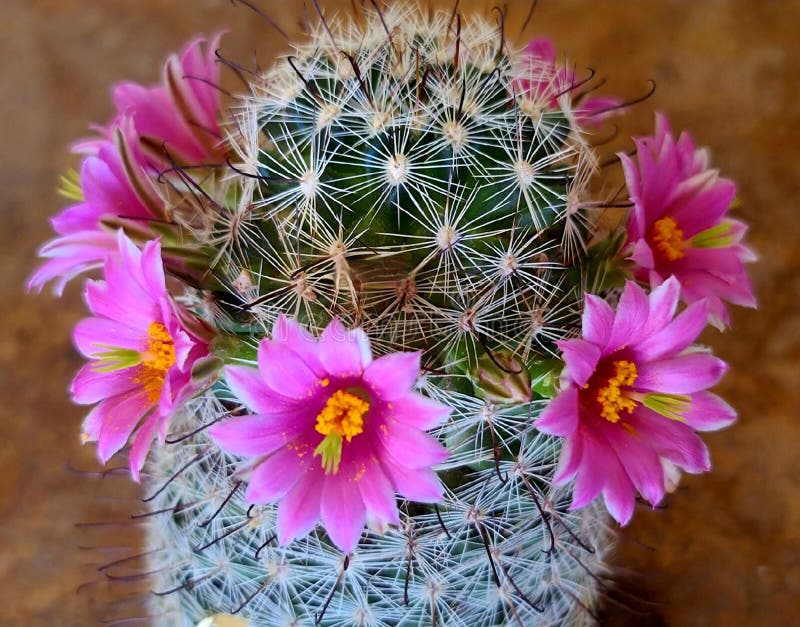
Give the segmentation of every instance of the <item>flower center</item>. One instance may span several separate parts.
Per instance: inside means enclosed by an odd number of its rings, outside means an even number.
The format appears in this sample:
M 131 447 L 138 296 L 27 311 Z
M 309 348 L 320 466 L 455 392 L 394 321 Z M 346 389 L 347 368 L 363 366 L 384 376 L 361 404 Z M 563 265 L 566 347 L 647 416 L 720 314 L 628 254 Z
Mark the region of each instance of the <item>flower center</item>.
M 626 411 L 629 415 L 636 406 L 636 402 L 621 391 L 622 386 L 630 387 L 634 383 L 637 377 L 637 369 L 633 362 L 625 360 L 618 360 L 613 362 L 614 374 L 608 381 L 606 385 L 599 390 L 595 397 L 601 407 L 601 416 L 611 423 L 616 423 L 620 421 L 620 411 Z
M 668 261 L 675 261 L 685 256 L 684 250 L 687 244 L 683 239 L 683 233 L 682 229 L 678 228 L 677 222 L 671 217 L 667 216 L 658 220 L 654 223 L 650 233 L 650 238 L 652 246 L 660 257 Z
M 314 456 L 322 456 L 322 465 L 325 470 L 326 474 L 337 474 L 339 467 L 343 441 L 351 442 L 352 438 L 363 432 L 363 419 L 370 406 L 368 401 L 355 394 L 338 389 L 328 400 L 322 411 L 318 414 L 315 429 L 319 433 L 326 436 L 314 452 Z
M 175 364 L 175 352 L 174 341 L 165 326 L 159 322 L 152 322 L 148 330 L 148 343 L 147 352 L 142 355 L 142 363 L 135 381 L 145 388 L 149 401 L 154 403 L 159 400 L 167 371 Z

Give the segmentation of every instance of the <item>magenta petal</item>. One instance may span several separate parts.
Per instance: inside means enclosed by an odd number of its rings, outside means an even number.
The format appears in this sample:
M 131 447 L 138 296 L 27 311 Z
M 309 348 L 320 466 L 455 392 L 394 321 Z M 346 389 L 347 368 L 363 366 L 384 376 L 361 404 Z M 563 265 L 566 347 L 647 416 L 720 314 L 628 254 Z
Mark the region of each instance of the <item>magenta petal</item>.
M 562 485 L 566 483 L 574 477 L 580 466 L 582 457 L 583 448 L 581 435 L 575 434 L 571 434 L 564 438 L 557 468 L 554 474 L 553 481 L 554 485 Z
M 224 371 L 226 383 L 236 398 L 249 408 L 261 414 L 271 414 L 282 413 L 297 407 L 297 402 L 281 396 L 266 385 L 257 369 L 243 366 L 225 366 Z
M 363 370 L 371 360 L 371 351 L 369 342 L 362 329 L 347 330 L 338 319 L 334 318 L 325 329 L 319 339 L 318 357 L 322 365 L 328 373 L 343 378 L 360 376 Z
M 710 462 L 707 448 L 698 435 L 687 425 L 664 417 L 643 407 L 639 407 L 628 420 L 639 436 L 651 446 L 659 456 L 663 457 L 690 473 L 707 472 L 710 468 Z
M 147 419 L 138 430 L 134 437 L 129 456 L 129 464 L 132 477 L 136 482 L 140 482 L 140 472 L 144 464 L 159 425 L 160 418 L 154 411 Z
M 649 297 L 649 314 L 647 322 L 645 335 L 648 336 L 661 330 L 673 319 L 676 310 L 680 295 L 681 288 L 680 284 L 676 278 L 672 276 L 652 290 Z
M 423 430 L 428 430 L 444 423 L 452 412 L 452 408 L 437 402 L 427 397 L 414 393 L 408 393 L 386 404 L 385 415 L 392 419 L 402 422 L 411 427 Z
M 109 350 L 109 346 L 116 348 L 130 349 L 142 352 L 146 350 L 147 346 L 146 334 L 139 330 L 127 326 L 123 323 L 101 318 L 85 318 L 78 323 L 73 331 L 73 340 L 78 350 L 85 356 L 90 358 L 98 354 Z
M 558 346 L 562 351 L 567 373 L 575 384 L 580 387 L 585 385 L 594 372 L 601 356 L 601 349 L 595 344 L 583 339 L 572 339 L 565 341 L 559 342 Z
M 292 442 L 302 434 L 309 430 L 309 426 L 313 424 L 313 415 L 310 421 L 308 416 L 290 413 L 281 415 L 253 415 L 237 417 L 213 425 L 207 430 L 219 447 L 232 454 L 240 456 L 254 456 L 267 455 Z
M 434 438 L 418 430 L 399 422 L 394 422 L 390 424 L 381 424 L 374 431 L 375 436 L 381 443 L 391 457 L 405 467 L 411 469 L 415 469 L 434 466 L 444 461 L 449 454 L 446 448 Z
M 91 404 L 128 392 L 141 385 L 136 379 L 136 370 L 132 368 L 109 372 L 97 372 L 94 368 L 92 363 L 85 365 L 80 369 L 71 385 L 71 391 L 73 402 L 80 404 Z
M 653 253 L 650 247 L 644 239 L 636 240 L 630 255 L 628 258 L 641 268 L 650 269 L 654 268 L 655 264 Z
M 624 346 L 635 344 L 642 335 L 648 318 L 650 306 L 647 296 L 643 290 L 632 281 L 627 281 L 619 302 L 610 337 L 604 352 L 608 353 L 619 349 Z
M 132 432 L 139 421 L 152 407 L 144 391 L 121 397 L 109 403 L 105 409 L 105 414 L 98 438 L 98 454 L 103 464 L 107 461 L 126 444 Z
M 574 387 L 568 387 L 560 392 L 557 396 L 550 401 L 534 424 L 537 430 L 556 436 L 567 436 L 577 431 L 579 419 L 578 390 Z
M 382 466 L 390 480 L 396 492 L 408 500 L 429 503 L 435 503 L 441 501 L 443 496 L 443 488 L 435 472 L 429 469 L 407 469 L 389 460 L 382 462 Z
M 614 459 L 614 463 L 609 463 L 606 467 L 607 473 L 603 490 L 604 501 L 609 514 L 622 525 L 627 525 L 632 517 L 635 505 L 635 489 L 630 479 L 619 462 Z
M 730 425 L 737 417 L 736 411 L 720 397 L 710 392 L 698 392 L 692 394 L 689 409 L 683 415 L 689 426 L 699 431 L 713 431 Z
M 640 494 L 653 505 L 658 504 L 663 498 L 665 489 L 662 464 L 657 453 L 643 441 L 629 432 L 609 423 L 608 427 L 603 426 L 607 440 L 614 451 L 628 476 Z
M 585 298 L 585 305 L 582 322 L 583 337 L 588 341 L 597 345 L 602 348 L 606 346 L 611 335 L 611 331 L 614 321 L 614 312 L 608 303 L 601 298 L 591 294 L 587 294 Z
M 278 509 L 277 524 L 278 541 L 283 547 L 298 537 L 302 537 L 312 530 L 320 518 L 320 504 L 325 480 L 321 470 L 304 475 L 280 502 Z
M 636 347 L 637 361 L 647 362 L 676 355 L 688 347 L 699 335 L 706 326 L 708 318 L 708 307 L 705 301 L 701 301 L 692 304 L 672 321 L 655 333 L 644 340 Z
M 421 352 L 398 352 L 380 357 L 371 362 L 366 368 L 363 374 L 363 378 L 380 399 L 390 401 L 405 396 L 412 388 L 420 373 Z
M 287 345 L 291 350 L 301 357 L 305 363 L 318 377 L 322 378 L 327 374 L 320 362 L 317 355 L 317 340 L 304 328 L 294 320 L 280 314 L 273 328 L 272 341 Z
M 605 445 L 598 442 L 592 437 L 583 437 L 582 442 L 583 452 L 580 467 L 576 474 L 573 489 L 573 496 L 570 509 L 575 510 L 583 507 L 595 499 L 601 492 L 607 475 L 609 465 L 615 461 L 609 457 L 608 451 L 604 449 Z
M 321 517 L 327 533 L 335 545 L 345 553 L 350 553 L 356 546 L 363 530 L 366 520 L 366 510 L 357 484 L 348 477 L 341 476 L 337 474 L 330 474 L 325 477 L 325 486 L 322 494 L 321 509 Z
M 690 394 L 704 390 L 714 385 L 720 380 L 727 370 L 727 365 L 721 360 L 708 353 L 697 352 L 659 361 L 640 364 L 635 384 L 636 390 L 672 394 Z
M 261 341 L 258 352 L 258 359 L 259 371 L 265 384 L 270 388 L 289 398 L 298 399 L 308 398 L 313 394 L 319 383 L 319 379 L 302 358 L 288 346 L 271 340 L 266 339 Z
M 289 448 L 284 448 L 257 465 L 250 475 L 246 495 L 247 503 L 266 504 L 283 498 L 298 481 L 304 472 L 304 468 L 309 462 Z
M 370 461 L 361 477 L 357 483 L 365 506 L 368 513 L 385 523 L 398 525 L 400 524 L 394 488 L 378 463 Z

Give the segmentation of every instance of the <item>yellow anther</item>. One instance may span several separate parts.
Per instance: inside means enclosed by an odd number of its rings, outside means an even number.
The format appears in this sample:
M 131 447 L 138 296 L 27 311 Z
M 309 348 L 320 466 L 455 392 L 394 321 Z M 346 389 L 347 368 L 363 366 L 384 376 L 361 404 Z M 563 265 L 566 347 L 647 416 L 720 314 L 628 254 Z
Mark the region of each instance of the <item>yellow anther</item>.
M 142 355 L 142 361 L 137 373 L 136 382 L 140 384 L 145 388 L 149 402 L 156 403 L 160 398 L 167 371 L 175 364 L 175 351 L 174 342 L 166 327 L 161 322 L 152 322 L 148 329 L 148 343 L 147 352 Z
M 614 362 L 615 373 L 608 381 L 608 383 L 597 392 L 596 399 L 601 406 L 601 416 L 610 422 L 615 423 L 620 421 L 620 411 L 626 411 L 629 415 L 636 406 L 636 402 L 621 391 L 622 386 L 628 387 L 634 384 L 637 377 L 637 371 L 634 363 L 626 360 L 619 360 Z
M 325 406 L 318 416 L 315 429 L 319 433 L 326 436 L 333 433 L 350 442 L 353 437 L 363 432 L 363 417 L 369 408 L 369 403 L 365 400 L 354 394 L 339 389 L 328 400 Z
M 369 409 L 369 403 L 358 395 L 341 390 L 337 390 L 328 400 L 324 408 L 317 416 L 316 431 L 322 435 L 326 436 L 314 451 L 314 455 L 322 458 L 322 466 L 326 474 L 337 474 L 341 460 L 343 440 L 350 442 L 353 437 L 363 432 L 363 417 Z
M 667 216 L 656 221 L 651 229 L 650 238 L 653 247 L 659 256 L 669 261 L 675 261 L 684 257 L 685 253 L 686 243 L 683 239 L 683 232 L 678 226 L 676 221 L 671 217 Z

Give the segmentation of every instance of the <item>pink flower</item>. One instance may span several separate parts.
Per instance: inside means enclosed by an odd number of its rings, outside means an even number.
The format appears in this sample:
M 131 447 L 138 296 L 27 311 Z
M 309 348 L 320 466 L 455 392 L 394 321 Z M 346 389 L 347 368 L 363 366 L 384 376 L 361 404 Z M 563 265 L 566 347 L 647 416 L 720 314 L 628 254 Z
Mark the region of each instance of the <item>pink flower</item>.
M 717 383 L 726 371 L 725 363 L 706 352 L 690 347 L 706 324 L 708 313 L 706 302 L 697 302 L 675 317 L 680 290 L 679 282 L 673 276 L 648 295 L 633 282 L 627 282 L 615 313 L 603 299 L 587 294 L 583 319 L 583 338 L 559 342 L 565 363 L 560 392 L 549 404 L 534 425 L 543 432 L 565 438 L 554 484 L 564 484 L 574 478 L 572 509 L 583 507 L 602 493 L 609 513 L 623 525 L 632 517 L 636 491 L 655 506 L 664 497 L 666 481 L 662 464 L 663 459 L 693 474 L 710 470 L 708 450 L 694 430 L 713 430 L 726 426 L 735 419 L 734 409 L 706 389 Z
M 637 164 L 627 155 L 620 155 L 634 208 L 627 224 L 627 244 L 624 251 L 636 265 L 635 278 L 655 286 L 674 274 L 680 281 L 683 301 L 690 303 L 703 299 L 708 300 L 712 322 L 719 326 L 729 324 L 729 315 L 723 301 L 755 308 L 756 302 L 743 263 L 754 259 L 752 252 L 741 243 L 747 226 L 726 216 L 736 191 L 734 182 L 719 176 L 718 171 L 709 168 L 707 151 L 695 149 L 692 138 L 684 131 L 676 141 L 665 116 L 656 114 L 656 136 L 637 139 Z
M 136 229 L 148 232 L 150 220 L 164 218 L 163 210 L 151 177 L 156 176 L 153 168 L 143 166 L 145 159 L 138 149 L 138 138 L 129 119 L 123 118 L 112 132 L 112 139 L 99 139 L 79 145 L 77 149 L 89 151 L 81 166 L 76 204 L 69 206 L 51 220 L 54 229 L 59 236 L 44 245 L 38 254 L 47 260 L 29 279 L 27 285 L 28 290 L 41 291 L 45 284 L 54 280 L 56 294 L 61 294 L 67 282 L 78 275 L 102 265 L 108 253 L 117 248 L 117 238 L 113 230 L 104 225 L 104 220 L 120 219 L 134 224 Z
M 85 419 L 83 441 L 98 441 L 98 455 L 104 463 L 127 443 L 136 426 L 144 419 L 134 437 L 130 455 L 130 470 L 137 481 L 147 453 L 156 433 L 163 442 L 170 419 L 177 408 L 198 390 L 198 384 L 192 382 L 192 370 L 199 360 L 208 357 L 207 328 L 174 303 L 167 293 L 158 241 L 149 242 L 141 252 L 120 230 L 117 237 L 117 254 L 109 254 L 105 262 L 105 281 L 91 281 L 87 284 L 86 297 L 89 308 L 95 316 L 83 320 L 75 327 L 74 340 L 80 352 L 91 360 L 77 374 L 71 388 L 73 399 L 78 404 L 97 404 Z
M 219 162 L 225 153 L 218 117 L 221 106 L 219 71 L 214 54 L 222 35 L 218 35 L 209 41 L 198 37 L 186 45 L 180 55 L 173 55 L 166 61 L 164 84 L 151 88 L 128 82 L 115 86 L 113 93 L 118 115 L 107 127 L 95 127 L 98 136 L 80 141 L 73 146 L 73 152 L 85 155 L 80 172 L 79 202 L 67 208 L 51 221 L 59 236 L 44 245 L 38 254 L 47 260 L 28 281 L 27 289 L 39 291 L 50 281 L 55 281 L 55 292 L 60 295 L 68 281 L 76 276 L 103 264 L 106 254 L 117 246 L 113 230 L 124 221 L 129 231 L 143 233 L 146 240 L 156 236 L 150 228 L 152 220 L 169 221 L 165 204 L 157 189 L 157 176 L 172 165 L 163 150 L 168 150 L 172 158 L 183 163 L 197 164 Z M 114 221 L 112 229 L 105 224 L 110 218 Z
M 272 339 L 264 339 L 259 346 L 258 369 L 234 366 L 225 368 L 226 379 L 233 393 L 256 414 L 237 418 L 213 426 L 209 431 L 221 448 L 235 455 L 253 458 L 246 499 L 252 503 L 278 502 L 277 539 L 284 545 L 308 533 L 321 520 L 332 542 L 348 553 L 356 546 L 366 521 L 378 525 L 399 524 L 395 493 L 417 502 L 438 502 L 442 497 L 442 487 L 432 467 L 447 457 L 446 449 L 423 431 L 441 424 L 452 410 L 411 390 L 420 373 L 420 353 L 393 353 L 373 360 L 367 336 L 359 329 L 349 331 L 335 318 L 316 340 L 296 323 L 281 316 L 274 326 Z
M 531 103 L 538 107 L 553 110 L 559 109 L 559 98 L 572 92 L 579 82 L 574 72 L 566 67 L 558 67 L 556 63 L 557 55 L 552 41 L 548 38 L 535 38 L 530 41 L 525 48 L 524 52 L 528 66 L 525 78 L 517 80 L 517 87 L 525 99 L 522 105 L 523 109 Z M 576 120 L 580 123 L 596 125 L 604 118 L 619 112 L 621 101 L 613 97 L 591 97 L 574 104 L 572 109 Z
M 139 134 L 146 143 L 150 142 L 154 155 L 164 157 L 161 148 L 162 142 L 177 161 L 192 164 L 198 164 L 219 161 L 225 154 L 219 120 L 221 105 L 220 68 L 214 55 L 222 35 L 218 34 L 209 41 L 201 37 L 195 38 L 186 45 L 180 54 L 170 56 L 165 65 L 163 84 L 147 87 L 131 82 L 123 82 L 113 89 L 113 99 L 119 114 L 131 116 Z

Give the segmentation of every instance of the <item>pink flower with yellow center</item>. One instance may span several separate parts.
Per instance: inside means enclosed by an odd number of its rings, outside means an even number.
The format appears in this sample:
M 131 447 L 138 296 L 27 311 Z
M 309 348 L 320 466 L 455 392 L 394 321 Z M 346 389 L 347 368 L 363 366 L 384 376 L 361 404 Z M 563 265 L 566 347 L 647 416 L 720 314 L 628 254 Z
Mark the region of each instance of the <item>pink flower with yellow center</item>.
M 263 339 L 258 350 L 258 369 L 241 366 L 226 366 L 225 379 L 235 395 L 256 413 L 214 425 L 208 431 L 221 448 L 235 455 L 254 458 L 246 466 L 249 472 L 248 502 L 262 504 L 278 501 L 277 536 L 282 545 L 310 532 L 320 519 L 333 543 L 347 553 L 356 546 L 365 524 L 400 524 L 395 494 L 416 502 L 436 502 L 442 499 L 442 485 L 432 468 L 449 455 L 437 440 L 423 432 L 446 421 L 451 409 L 411 390 L 420 375 L 420 353 L 393 353 L 373 359 L 367 337 L 361 329 L 348 330 L 335 318 L 316 340 L 298 323 L 281 316 L 274 327 L 271 339 Z
M 637 139 L 637 160 L 620 154 L 629 191 L 634 207 L 627 225 L 627 243 L 623 252 L 636 264 L 635 278 L 654 287 L 670 276 L 676 276 L 681 283 L 683 300 L 689 304 L 706 298 L 710 309 L 711 321 L 718 326 L 729 325 L 729 314 L 723 301 L 752 308 L 756 304 L 744 263 L 754 259 L 752 252 L 741 243 L 747 229 L 746 225 L 726 216 L 736 193 L 734 182 L 719 176 L 717 171 L 709 168 L 707 151 L 696 149 L 690 136 L 683 132 L 676 141 L 665 117 L 657 113 L 655 136 Z
M 178 407 L 198 390 L 198 384 L 192 382 L 192 369 L 200 360 L 208 357 L 208 329 L 175 304 L 167 293 L 158 241 L 151 241 L 141 251 L 120 231 L 117 237 L 117 254 L 109 254 L 105 263 L 105 281 L 89 281 L 86 290 L 87 303 L 94 316 L 81 321 L 75 328 L 74 340 L 80 352 L 90 360 L 77 374 L 71 388 L 73 400 L 80 404 L 97 404 L 84 420 L 82 440 L 98 442 L 98 455 L 104 463 L 128 442 L 135 428 L 141 423 L 133 438 L 130 454 L 130 470 L 137 481 L 152 441 L 157 434 L 163 442 L 170 419 Z
M 559 342 L 565 364 L 559 393 L 549 404 L 534 425 L 542 432 L 565 438 L 554 484 L 564 484 L 574 479 L 572 509 L 583 507 L 602 493 L 609 513 L 623 525 L 632 517 L 636 491 L 655 506 L 663 498 L 669 478 L 664 473 L 665 460 L 693 474 L 710 470 L 708 450 L 695 431 L 720 429 L 735 420 L 735 410 L 707 389 L 717 383 L 727 369 L 725 363 L 692 345 L 706 324 L 709 310 L 705 301 L 696 302 L 675 317 L 680 291 L 679 282 L 671 276 L 648 296 L 635 282 L 627 282 L 615 313 L 605 300 L 592 295 L 586 295 L 582 338 Z

